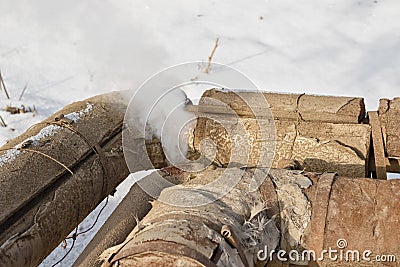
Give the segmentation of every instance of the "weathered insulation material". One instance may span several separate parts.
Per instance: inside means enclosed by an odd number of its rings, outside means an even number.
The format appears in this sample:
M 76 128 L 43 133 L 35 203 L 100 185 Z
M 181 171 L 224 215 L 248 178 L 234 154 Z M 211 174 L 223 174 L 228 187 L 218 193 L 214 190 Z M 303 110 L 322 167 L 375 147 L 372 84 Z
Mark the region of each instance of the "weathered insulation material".
M 301 94 L 286 94 L 266 92 L 258 93 L 242 91 L 231 92 L 226 90 L 221 90 L 213 89 L 205 91 L 199 104 L 199 111 L 209 113 L 230 113 L 224 108 L 219 105 L 215 106 L 216 101 L 208 101 L 207 98 L 216 99 L 227 104 L 232 109 L 241 117 L 253 117 L 253 111 L 263 107 L 264 100 L 260 99 L 260 96 L 264 96 L 268 103 L 274 118 L 281 120 L 296 120 L 300 119 L 304 121 L 329 122 L 335 123 L 356 124 L 360 123 L 365 117 L 366 112 L 363 98 L 328 96 L 320 96 Z M 250 99 L 247 103 L 243 101 L 242 97 Z
M 272 249 L 278 245 L 279 238 L 278 231 L 273 220 L 269 224 L 265 209 L 265 205 L 260 191 L 250 192 L 249 188 L 252 175 L 251 171 L 243 171 L 237 168 L 231 168 L 228 173 L 225 169 L 216 169 L 212 168 L 195 174 L 195 179 L 191 173 L 182 173 L 183 176 L 192 177 L 185 185 L 170 187 L 162 191 L 159 198 L 152 203 L 152 209 L 127 238 L 122 245 L 110 249 L 102 256 L 106 258 L 105 267 L 108 262 L 131 266 L 139 266 L 145 256 L 147 266 L 158 266 L 160 257 L 169 260 L 169 254 L 173 259 L 177 254 L 172 251 L 165 253 L 170 244 L 160 252 L 157 257 L 150 247 L 148 252 L 152 253 L 150 258 L 142 253 L 131 253 L 138 246 L 151 242 L 172 242 L 186 247 L 190 250 L 196 252 L 195 261 L 207 266 L 212 263 L 219 266 L 253 266 L 254 251 L 266 245 Z M 221 234 L 222 226 L 229 226 L 238 238 L 239 246 L 236 251 L 229 245 L 230 241 L 225 239 Z M 229 187 L 233 184 L 227 184 L 230 178 L 233 182 L 238 175 L 242 177 L 229 193 L 221 197 L 220 193 L 225 191 L 223 184 Z M 225 174 L 226 182 L 211 188 L 206 185 Z M 204 198 L 216 200 L 206 205 L 198 206 L 197 204 L 203 202 Z M 253 234 L 260 235 L 258 239 L 266 244 L 254 244 L 255 239 Z M 217 259 L 213 258 L 219 249 L 223 253 Z M 253 228 L 258 222 L 262 223 L 256 226 L 260 230 L 255 232 Z M 267 237 L 261 238 L 266 232 L 270 233 Z M 177 206 L 166 204 L 173 202 L 177 203 Z M 244 261 L 249 262 L 250 265 L 245 265 Z M 246 255 L 244 260 L 239 256 Z
M 311 219 L 311 203 L 302 190 L 308 188 L 312 185 L 312 181 L 299 173 L 293 172 L 287 172 L 284 176 L 280 170 L 271 169 L 269 175 L 275 186 L 276 193 L 279 200 L 279 204 L 281 223 L 280 227 L 283 237 L 281 240 L 281 248 L 288 251 L 292 249 L 300 250 L 305 231 Z
M 205 153 L 209 149 L 215 149 L 211 147 L 201 147 L 202 140 L 209 138 L 216 144 L 216 161 L 222 166 L 235 161 L 250 167 L 278 167 L 278 161 L 284 159 L 291 159 L 299 161 L 304 170 L 319 172 L 338 172 L 341 176 L 358 177 L 365 177 L 367 173 L 366 166 L 369 158 L 370 136 L 371 129 L 369 125 L 358 124 L 365 115 L 365 110 L 362 98 L 353 98 L 286 94 L 243 92 L 232 92 L 212 89 L 205 92 L 200 100 L 198 108 L 200 118 L 199 118 L 194 134 L 193 150 Z M 260 95 L 265 97 L 272 112 L 273 117 L 255 116 L 254 112 L 263 107 L 265 100 L 260 100 Z M 250 99 L 249 104 L 240 98 Z M 269 112 L 264 112 L 267 116 Z M 262 130 L 264 134 L 260 134 Z
M 394 98 L 393 100 L 385 99 L 380 99 L 379 110 L 379 115 L 383 132 L 383 134 L 386 146 L 386 152 L 389 157 L 395 157 L 400 158 L 400 133 L 398 129 L 400 124 L 400 98 Z
M 74 266 L 89 267 L 100 266 L 99 257 L 104 250 L 108 248 L 119 244 L 123 242 L 128 234 L 133 230 L 139 220 L 142 220 L 145 215 L 151 210 L 151 201 L 155 200 L 150 196 L 136 183 L 135 183 L 127 194 L 103 225 L 78 258 L 74 263 Z M 159 174 L 171 184 L 180 184 L 184 182 L 187 177 L 173 176 L 169 176 L 171 172 L 177 173 L 182 172 L 174 167 L 170 167 L 162 169 Z M 144 177 L 141 181 L 141 186 L 143 183 L 154 184 L 151 175 Z M 154 193 L 157 197 L 164 187 L 158 187 L 159 192 Z
M 152 203 L 152 209 L 127 238 L 123 244 L 107 251 L 104 256 L 113 264 L 119 263 L 123 266 L 139 266 L 144 262 L 149 266 L 173 266 L 168 264 L 160 265 L 162 259 L 176 263 L 179 259 L 179 254 L 173 252 L 175 244 L 181 244 L 192 253 L 182 252 L 182 260 L 187 261 L 192 256 L 199 266 L 245 266 L 240 255 L 240 249 L 244 249 L 249 266 L 254 263 L 256 251 L 260 249 L 257 245 L 249 250 L 246 244 L 254 244 L 255 239 L 249 238 L 249 223 L 260 222 L 254 214 L 262 215 L 265 219 L 263 233 L 271 249 L 280 242 L 276 250 L 283 249 L 287 254 L 291 251 L 298 252 L 292 255 L 301 255 L 305 251 L 314 251 L 317 258 L 292 260 L 287 258 L 292 264 L 314 266 L 397 266 L 395 262 L 380 263 L 372 261 L 376 255 L 383 255 L 400 257 L 400 246 L 397 239 L 400 234 L 400 230 L 397 226 L 400 218 L 400 210 L 397 204 L 400 200 L 400 180 L 389 181 L 340 177 L 333 173 L 320 174 L 294 170 L 283 170 L 273 169 L 269 172 L 264 169 L 266 179 L 258 191 L 250 193 L 246 191 L 252 169 L 247 169 L 242 178 L 234 189 L 221 199 L 204 206 L 192 207 L 171 206 L 161 201 L 174 199 L 179 203 L 194 204 L 198 198 L 210 197 L 219 191 L 195 192 L 187 190 L 195 185 L 209 183 L 224 174 L 225 169 L 216 168 L 197 173 L 195 178 L 192 173 L 178 174 L 192 178 L 184 185 L 168 188 L 162 192 L 159 199 Z M 322 251 L 330 248 L 343 255 L 356 249 L 361 253 L 370 249 L 371 261 L 343 259 L 330 260 L 327 253 L 323 261 L 318 260 Z M 224 225 L 230 225 L 236 235 L 240 237 L 240 245 L 237 250 L 219 231 Z M 274 257 L 273 261 L 269 262 L 267 266 L 285 266 Z M 219 248 L 223 248 L 225 252 L 215 260 Z M 149 244 L 145 253 L 141 247 L 144 244 Z M 277 228 L 281 230 L 281 236 L 277 235 Z M 232 174 L 240 169 L 232 168 Z
M 118 92 L 95 97 L 69 105 L 39 124 L 32 127 L 20 136 L 8 142 L 2 149 L 2 161 L 0 169 L 0 187 L 2 191 L 0 198 L 0 266 L 36 266 L 108 195 L 114 191 L 116 187 L 129 173 L 122 151 L 122 123 L 126 106 L 125 98 Z M 138 149 L 137 170 L 152 168 L 139 157 L 147 154 L 144 151 L 153 149 L 144 147 L 144 140 L 137 140 L 141 145 Z M 156 144 L 150 143 L 150 147 Z

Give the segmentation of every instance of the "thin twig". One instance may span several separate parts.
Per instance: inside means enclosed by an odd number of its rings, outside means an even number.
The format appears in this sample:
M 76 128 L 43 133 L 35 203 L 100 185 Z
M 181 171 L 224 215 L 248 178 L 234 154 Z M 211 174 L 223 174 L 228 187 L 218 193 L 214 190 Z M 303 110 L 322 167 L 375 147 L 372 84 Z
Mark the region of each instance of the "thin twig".
M 3 127 L 7 127 L 7 125 L 1 115 L 0 118 L 1 124 Z
M 208 58 L 208 64 L 205 70 L 205 73 L 208 74 L 210 70 L 211 64 L 212 59 L 217 48 L 218 47 L 219 37 L 217 37 L 212 51 L 209 57 Z
M 5 85 L 4 80 L 2 76 L 1 71 L 0 72 L 0 83 L 2 84 L 0 84 L 3 88 L 5 92 L 7 99 L 10 99 L 8 92 Z
M 23 89 L 19 98 L 19 100 L 20 102 L 24 94 L 26 89 L 27 89 L 27 85 L 26 83 Z

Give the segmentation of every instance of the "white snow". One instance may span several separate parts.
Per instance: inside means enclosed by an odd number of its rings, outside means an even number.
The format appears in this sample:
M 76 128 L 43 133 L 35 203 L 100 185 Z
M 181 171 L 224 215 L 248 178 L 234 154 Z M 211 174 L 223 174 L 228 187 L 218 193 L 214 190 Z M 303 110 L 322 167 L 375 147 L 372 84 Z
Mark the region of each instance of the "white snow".
M 31 145 L 36 146 L 41 139 L 54 135 L 61 127 L 56 125 L 49 125 L 40 130 L 40 132 L 36 135 L 28 138 L 8 150 L 4 151 L 6 152 L 0 156 L 0 167 L 6 163 L 12 161 L 21 153 L 22 153 L 19 149 L 25 142 L 30 141 L 32 142 Z
M 92 110 L 93 110 L 93 105 L 90 103 L 86 103 L 86 108 L 78 112 L 73 112 L 66 115 L 63 117 L 70 119 L 74 122 L 77 122 L 82 116 L 86 114 Z
M 17 148 L 23 144 L 27 141 L 32 141 L 32 145 L 35 146 L 36 146 L 40 143 L 38 142 L 44 138 L 52 136 L 56 134 L 62 127 L 55 125 L 49 125 L 40 130 L 40 131 L 37 135 L 30 137 L 23 141 L 15 147 Z
M 9 162 L 14 160 L 17 156 L 17 155 L 21 153 L 21 151 L 15 149 L 12 149 L 5 151 L 3 155 L 0 158 L 0 167 Z
M 15 106 L 36 107 L 37 112 L 15 115 L 0 111 L 8 127 L 0 127 L 0 143 L 4 143 L 69 103 L 112 90 L 136 88 L 148 77 L 166 67 L 183 62 L 207 59 L 218 36 L 220 41 L 213 60 L 236 68 L 250 77 L 260 88 L 271 91 L 354 96 L 365 97 L 369 111 L 377 108 L 379 98 L 399 96 L 400 74 L 400 21 L 398 17 L 400 2 L 395 0 L 299 0 L 295 1 L 283 0 L 224 0 L 160 1 L 152 0 L 80 1 L 76 0 L 64 1 L 41 0 L 35 1 L 23 1 L 1 0 L 0 5 L 0 68 L 12 100 L 6 100 L 4 92 L 0 92 L 0 109 L 10 105 Z M 69 266 L 95 231 L 78 240 L 77 248 L 60 266 Z M 49 266 L 66 252 L 58 248 L 41 266 Z M 17 99 L 26 84 L 27 88 L 21 102 Z M 117 196 L 110 201 L 117 203 L 122 196 Z M 201 92 L 191 92 L 190 97 L 198 96 Z M 90 219 L 82 224 L 84 228 L 90 225 Z M 97 213 L 90 215 L 91 221 Z

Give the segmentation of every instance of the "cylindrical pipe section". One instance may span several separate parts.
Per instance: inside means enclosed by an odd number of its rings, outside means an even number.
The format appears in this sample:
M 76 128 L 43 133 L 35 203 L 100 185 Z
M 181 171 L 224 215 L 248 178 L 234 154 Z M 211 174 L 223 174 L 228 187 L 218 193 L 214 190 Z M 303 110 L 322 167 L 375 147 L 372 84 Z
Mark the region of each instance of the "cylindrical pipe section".
M 1 148 L 0 161 L 0 266 L 37 266 L 87 215 L 129 175 L 122 149 L 122 127 L 127 101 L 121 93 L 110 93 L 74 103 L 62 109 L 44 121 L 32 127 L 20 136 L 10 141 Z M 138 144 L 137 171 L 152 168 L 149 164 L 144 139 L 137 139 Z

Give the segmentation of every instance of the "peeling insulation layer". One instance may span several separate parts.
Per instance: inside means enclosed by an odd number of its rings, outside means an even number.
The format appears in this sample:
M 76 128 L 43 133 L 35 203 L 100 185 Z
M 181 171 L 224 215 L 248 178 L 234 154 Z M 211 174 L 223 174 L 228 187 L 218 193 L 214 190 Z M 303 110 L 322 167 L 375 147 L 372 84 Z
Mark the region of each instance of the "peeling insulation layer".
M 301 255 L 305 250 L 319 252 L 323 249 L 338 249 L 337 241 L 345 239 L 347 246 L 342 249 L 344 253 L 356 249 L 362 253 L 367 250 L 372 251 L 371 261 L 356 262 L 339 260 L 331 261 L 325 257 L 324 261 L 318 261 L 319 258 L 291 260 L 286 253 L 287 262 L 303 266 L 397 266 L 395 262 L 379 263 L 372 261 L 376 255 L 392 255 L 400 260 L 399 229 L 400 208 L 397 204 L 400 200 L 400 180 L 383 181 L 379 180 L 341 177 L 331 173 L 313 173 L 301 171 L 270 169 L 258 169 L 265 173 L 266 178 L 259 191 L 251 192 L 247 191 L 253 169 L 246 169 L 239 182 L 229 194 L 207 205 L 195 207 L 180 207 L 166 204 L 160 200 L 182 199 L 182 192 L 188 193 L 185 200 L 193 201 L 197 198 L 206 196 L 210 197 L 222 190 L 198 192 L 194 194 L 188 189 L 200 184 L 207 184 L 223 174 L 225 169 L 219 168 L 210 168 L 197 174 L 182 172 L 186 182 L 185 186 L 170 187 L 162 192 L 159 199 L 152 203 L 152 209 L 130 234 L 124 243 L 108 250 L 103 254 L 104 266 L 111 264 L 123 266 L 140 266 L 144 262 L 149 266 L 160 266 L 160 256 L 168 262 L 178 260 L 177 254 L 172 252 L 175 248 L 182 252 L 179 259 L 186 261 L 190 258 L 200 266 L 244 266 L 243 254 L 250 266 L 265 266 L 265 262 L 256 261 L 256 253 L 267 245 L 268 251 L 275 250 L 274 256 L 267 266 L 282 266 L 283 262 L 277 260 L 276 252 L 282 250 L 287 253 L 294 251 Z M 222 227 L 228 225 L 237 238 L 229 241 L 221 231 Z M 150 257 L 142 251 L 147 243 L 146 253 L 152 253 Z M 240 246 L 232 246 L 235 240 L 239 241 Z M 232 172 L 241 170 L 233 168 Z
M 303 239 L 305 235 L 305 231 L 307 228 L 311 219 L 312 211 L 311 202 L 303 192 L 303 190 L 312 186 L 312 181 L 307 177 L 303 175 L 303 172 L 297 171 L 285 171 L 272 169 L 269 174 L 274 184 L 277 193 L 281 220 L 280 227 L 282 234 L 280 248 L 286 251 L 294 250 L 302 252 L 304 248 Z
M 103 256 L 107 262 L 126 264 L 130 266 L 141 266 L 136 264 L 138 255 L 129 255 L 129 251 L 134 251 L 136 247 L 149 242 L 161 242 L 177 243 L 201 255 L 195 255 L 197 261 L 208 266 L 202 259 L 202 257 L 208 258 L 208 263 L 217 266 L 253 266 L 257 261 L 254 252 L 266 246 L 273 249 L 279 245 L 279 233 L 274 219 L 268 218 L 264 201 L 259 191 L 250 192 L 249 188 L 252 178 L 251 170 L 244 171 L 237 168 L 230 169 L 230 176 L 239 174 L 241 178 L 235 186 L 225 195 L 220 195 L 224 190 L 222 183 L 219 187 L 206 187 L 209 183 L 213 182 L 224 174 L 225 169 L 218 169 L 210 168 L 204 171 L 196 173 L 184 173 L 180 175 L 191 177 L 185 185 L 174 186 L 163 190 L 157 200 L 153 202 L 151 210 L 127 238 L 122 245 L 107 250 Z M 228 226 L 231 231 L 235 242 L 222 236 L 221 232 L 222 226 Z M 203 201 L 204 197 L 215 200 L 205 205 L 199 206 L 195 204 Z M 179 204 L 186 203 L 186 206 L 165 204 L 174 201 Z M 214 259 L 218 251 L 223 253 Z M 148 266 L 156 266 L 156 259 L 153 264 Z M 225 183 L 227 187 L 233 186 Z M 235 247 L 231 244 L 237 242 Z
M 264 97 L 268 100 L 273 117 L 255 117 L 252 111 L 265 108 L 261 105 L 265 100 L 256 101 L 261 95 L 253 92 L 233 92 L 214 90 L 208 90 L 203 95 L 198 107 L 199 117 L 194 133 L 194 140 L 193 145 L 195 152 L 206 154 L 216 155 L 215 160 L 221 166 L 226 166 L 230 163 L 236 162 L 248 167 L 270 167 L 277 168 L 279 160 L 286 159 L 297 160 L 304 170 L 311 172 L 337 172 L 340 176 L 353 177 L 367 177 L 366 166 L 369 159 L 371 127 L 361 123 L 366 114 L 362 98 L 356 98 L 284 94 L 264 93 Z M 216 146 L 208 148 L 201 148 L 202 141 L 207 139 L 212 140 Z M 254 100 L 249 107 L 241 98 L 242 94 Z M 210 101 L 210 99 L 219 100 L 220 105 L 217 101 Z M 228 113 L 226 107 L 232 108 Z

